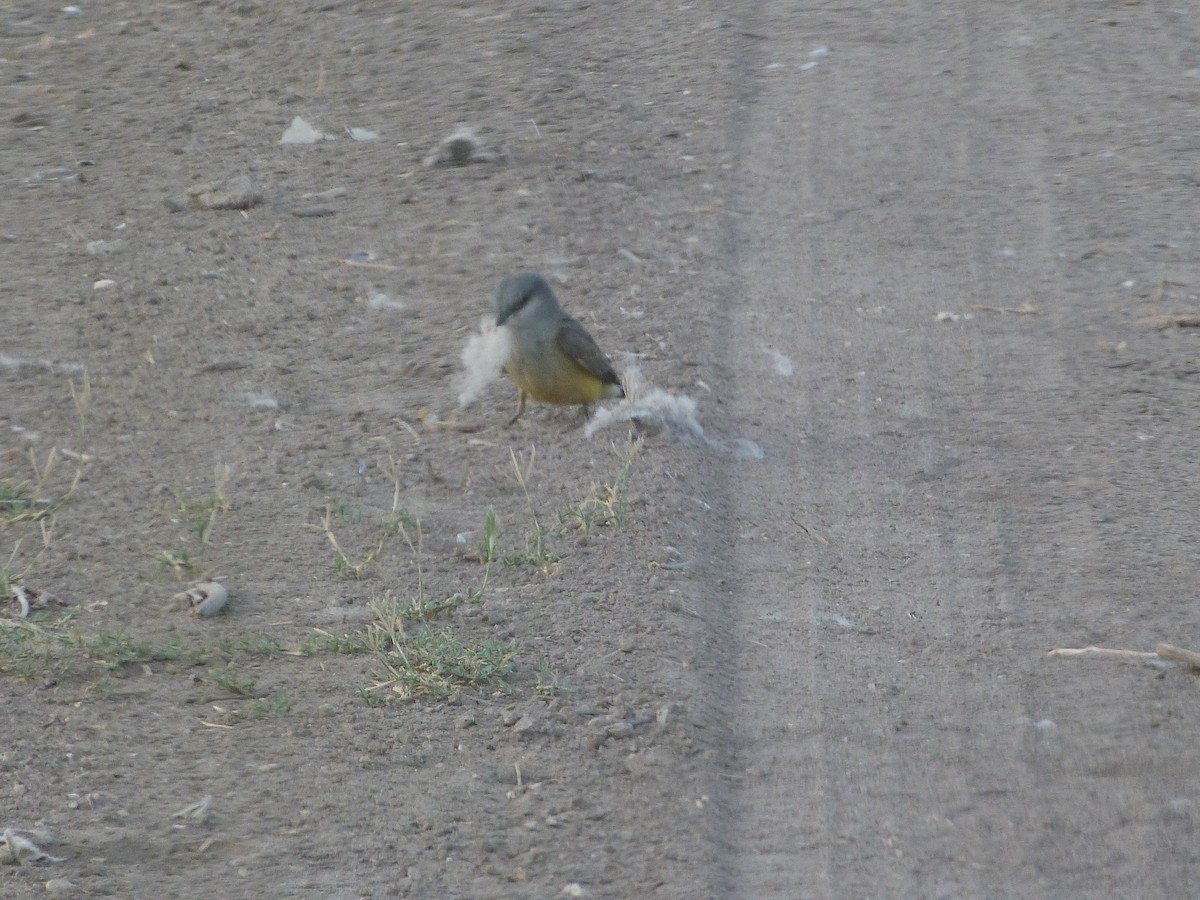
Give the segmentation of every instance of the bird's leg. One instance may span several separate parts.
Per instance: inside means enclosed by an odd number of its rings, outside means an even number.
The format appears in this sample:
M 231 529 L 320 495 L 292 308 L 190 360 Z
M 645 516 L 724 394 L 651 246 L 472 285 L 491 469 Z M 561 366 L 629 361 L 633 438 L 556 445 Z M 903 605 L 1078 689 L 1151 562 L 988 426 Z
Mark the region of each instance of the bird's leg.
M 509 420 L 508 425 L 511 426 L 515 424 L 523 413 L 526 405 L 526 393 L 523 389 L 519 389 L 519 399 L 518 408 L 516 414 Z

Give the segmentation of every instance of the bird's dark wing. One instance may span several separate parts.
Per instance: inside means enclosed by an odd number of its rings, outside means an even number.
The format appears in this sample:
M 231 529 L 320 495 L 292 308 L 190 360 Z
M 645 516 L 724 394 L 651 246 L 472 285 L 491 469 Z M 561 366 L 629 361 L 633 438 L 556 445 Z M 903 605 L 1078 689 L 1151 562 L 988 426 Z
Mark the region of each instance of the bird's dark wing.
M 560 350 L 584 369 L 606 384 L 620 385 L 620 379 L 607 358 L 581 323 L 574 319 L 568 318 L 561 323 L 557 335 L 557 343 Z

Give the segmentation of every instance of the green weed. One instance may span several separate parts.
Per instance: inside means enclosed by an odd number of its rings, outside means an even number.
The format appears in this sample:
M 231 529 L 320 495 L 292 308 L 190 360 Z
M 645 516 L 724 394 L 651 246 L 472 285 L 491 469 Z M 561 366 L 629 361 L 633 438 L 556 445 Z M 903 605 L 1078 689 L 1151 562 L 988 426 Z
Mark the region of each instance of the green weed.
M 490 640 L 477 644 L 465 642 L 450 629 L 435 630 L 427 626 L 421 626 L 410 632 L 404 630 L 394 631 L 388 636 L 390 645 L 378 652 L 378 675 L 370 691 L 378 695 L 394 695 L 392 699 L 409 699 L 420 696 L 429 696 L 440 699 L 452 697 L 464 687 L 478 685 L 497 679 L 501 679 L 511 671 L 517 651 L 514 644 Z
M 559 695 L 570 688 L 567 682 L 558 675 L 547 659 L 542 659 L 535 668 L 536 681 L 534 689 L 537 694 L 545 699 L 550 699 Z
M 622 466 L 611 482 L 593 483 L 589 492 L 579 503 L 569 506 L 559 514 L 560 525 L 565 529 L 575 529 L 587 534 L 593 527 L 620 526 L 626 515 L 626 502 L 625 493 L 634 460 L 644 445 L 641 438 L 631 438 L 624 452 Z

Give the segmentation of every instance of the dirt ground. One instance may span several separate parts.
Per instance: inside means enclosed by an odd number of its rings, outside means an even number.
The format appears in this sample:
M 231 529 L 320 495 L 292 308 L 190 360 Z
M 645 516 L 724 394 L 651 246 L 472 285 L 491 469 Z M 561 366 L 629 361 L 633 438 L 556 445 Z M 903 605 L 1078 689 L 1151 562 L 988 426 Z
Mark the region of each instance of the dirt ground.
M 1172 2 L 881 4 L 582 2 L 108 2 L 62 7 L 18 2 L 0 12 L 0 176 L 0 575 L 46 609 L 1 601 L 0 824 L 55 858 L 0 864 L 0 896 L 222 897 L 1175 897 L 1196 894 L 1200 685 L 1187 669 L 1157 660 L 1048 658 L 1052 648 L 1199 646 L 1200 245 L 1197 241 L 1200 15 Z M 586 439 L 578 411 L 537 408 L 509 427 L 516 394 L 502 381 L 459 411 L 460 356 L 506 273 L 541 270 L 623 370 L 696 403 L 711 443 L 614 425 Z M 478 164 L 425 166 L 441 140 L 465 123 L 489 150 Z M 221 614 L 199 619 L 168 601 L 180 589 L 211 579 L 229 589 Z M 243 178 L 263 199 L 245 209 L 212 209 L 197 188 Z M 297 115 L 333 139 L 280 145 Z

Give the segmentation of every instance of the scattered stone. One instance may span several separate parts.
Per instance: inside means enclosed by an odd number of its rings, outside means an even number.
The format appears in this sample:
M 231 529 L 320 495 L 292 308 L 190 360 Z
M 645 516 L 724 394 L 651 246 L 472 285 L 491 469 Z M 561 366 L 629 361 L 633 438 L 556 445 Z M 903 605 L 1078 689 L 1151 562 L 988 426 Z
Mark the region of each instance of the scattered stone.
M 15 126 L 31 129 L 38 129 L 46 127 L 51 124 L 51 120 L 48 115 L 38 112 L 22 111 L 12 117 L 11 121 Z M 73 174 L 73 171 L 64 167 L 55 171 L 61 174 Z
M 249 363 L 241 360 L 216 360 L 203 364 L 200 368 L 201 373 L 208 373 L 225 372 L 241 370 L 249 367 Z
M 289 127 L 285 131 L 280 140 L 281 145 L 311 144 L 335 139 L 333 135 L 324 134 L 316 129 L 302 117 L 296 116 Z
M 66 878 L 53 878 L 45 882 L 45 888 L 48 893 L 66 893 L 75 889 L 75 884 Z
M 86 247 L 86 251 L 89 255 L 101 257 L 111 255 L 125 250 L 127 246 L 127 242 L 123 240 L 111 241 L 95 240 L 87 242 Z
M 106 279 L 108 278 L 98 280 L 93 283 L 93 291 L 104 291 L 116 288 L 117 284 L 113 279 Z
M 326 217 L 336 215 L 336 211 L 333 207 L 325 205 L 310 205 L 308 206 L 293 208 L 291 212 L 293 216 L 304 218 L 315 217 Z
M 339 187 L 304 195 L 304 199 L 310 200 L 325 201 L 344 198 L 348 195 L 348 190 L 344 188 Z
M 634 733 L 633 723 L 627 721 L 619 721 L 606 726 L 604 732 L 607 737 L 615 739 L 624 739 L 632 737 Z
M 540 730 L 537 720 L 530 716 L 525 715 L 512 725 L 512 732 L 519 734 L 532 734 L 536 733 Z
M 378 135 L 376 132 L 367 129 L 347 126 L 345 130 L 352 140 L 360 142 L 367 142 L 377 139 Z
M 195 209 L 209 210 L 245 210 L 261 204 L 264 198 L 263 193 L 248 175 L 240 175 L 224 181 L 211 182 L 193 187 L 187 191 L 192 205 Z
M 180 592 L 170 597 L 170 603 L 177 608 L 188 609 L 193 616 L 204 618 L 216 616 L 224 607 L 228 598 L 227 589 L 218 582 L 202 582 L 185 591 Z
M 406 309 L 406 304 L 402 301 L 396 300 L 383 293 L 377 292 L 371 294 L 367 301 L 368 308 L 374 310 L 384 310 L 399 311 Z M 455 540 L 462 553 L 466 551 L 467 538 L 471 537 L 469 533 L 460 533 Z
M 206 795 L 201 799 L 185 806 L 173 814 L 173 818 L 179 819 L 198 824 L 205 822 L 210 811 L 213 799 L 213 795 Z
M 244 399 L 252 408 L 263 410 L 276 411 L 281 408 L 278 400 L 267 395 L 258 392 L 248 391 L 244 395 Z
M 632 637 L 628 636 L 623 636 L 619 639 L 618 646 L 619 650 L 623 653 L 632 653 L 634 650 L 636 645 Z
M 503 157 L 502 153 L 484 145 L 469 127 L 461 127 L 446 138 L 425 157 L 423 163 L 426 168 L 463 166 L 474 163 L 489 163 L 501 161 Z

